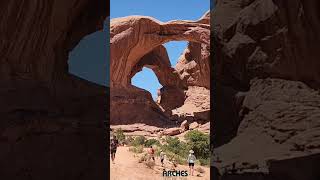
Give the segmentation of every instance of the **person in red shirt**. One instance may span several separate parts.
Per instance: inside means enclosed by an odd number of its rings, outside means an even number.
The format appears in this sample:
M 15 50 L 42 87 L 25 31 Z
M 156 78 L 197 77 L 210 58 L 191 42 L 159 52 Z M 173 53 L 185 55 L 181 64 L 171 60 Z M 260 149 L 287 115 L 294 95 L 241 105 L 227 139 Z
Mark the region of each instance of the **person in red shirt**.
M 153 159 L 154 162 L 155 160 L 155 156 L 154 158 L 155 151 L 152 146 L 150 146 L 149 151 L 149 155 L 151 159 Z

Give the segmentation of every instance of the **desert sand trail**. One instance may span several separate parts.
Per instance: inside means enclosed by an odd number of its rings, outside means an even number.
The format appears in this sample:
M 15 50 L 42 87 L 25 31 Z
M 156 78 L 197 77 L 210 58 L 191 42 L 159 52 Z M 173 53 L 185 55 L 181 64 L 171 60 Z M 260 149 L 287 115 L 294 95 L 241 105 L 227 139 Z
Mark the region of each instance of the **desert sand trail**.
M 135 154 L 129 151 L 129 147 L 118 147 L 116 155 L 115 164 L 112 164 L 111 160 L 110 162 L 110 170 L 111 180 L 167 180 L 171 179 L 180 180 L 209 180 L 210 178 L 209 172 L 210 172 L 209 168 L 203 167 L 203 169 L 205 169 L 204 177 L 189 176 L 187 177 L 164 177 L 163 178 L 160 164 L 160 160 L 156 157 L 156 165 L 154 169 L 151 169 L 147 167 L 144 163 L 138 163 L 138 158 L 133 156 Z M 178 165 L 177 169 L 182 170 L 187 170 L 188 168 L 189 167 L 185 166 Z M 194 175 L 198 174 L 196 171 Z

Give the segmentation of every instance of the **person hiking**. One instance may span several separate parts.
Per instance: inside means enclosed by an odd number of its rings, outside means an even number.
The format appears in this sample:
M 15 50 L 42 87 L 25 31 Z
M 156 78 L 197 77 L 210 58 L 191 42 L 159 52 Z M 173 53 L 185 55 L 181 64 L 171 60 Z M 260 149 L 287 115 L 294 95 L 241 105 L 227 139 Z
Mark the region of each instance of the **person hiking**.
M 114 165 L 115 161 L 114 163 L 115 157 L 115 156 L 117 149 L 119 143 L 115 135 L 114 135 L 112 139 L 111 138 L 110 149 L 112 162 Z
M 194 151 L 192 150 L 190 150 L 189 153 L 187 160 L 189 164 L 189 168 L 191 176 L 193 176 L 194 169 L 194 165 L 196 158 L 194 154 Z
M 164 165 L 164 162 L 165 154 L 162 149 L 160 152 L 160 160 L 163 168 Z
M 149 151 L 149 156 L 152 160 L 153 159 L 154 162 L 155 160 L 155 159 L 154 155 L 155 151 L 152 146 L 150 146 Z

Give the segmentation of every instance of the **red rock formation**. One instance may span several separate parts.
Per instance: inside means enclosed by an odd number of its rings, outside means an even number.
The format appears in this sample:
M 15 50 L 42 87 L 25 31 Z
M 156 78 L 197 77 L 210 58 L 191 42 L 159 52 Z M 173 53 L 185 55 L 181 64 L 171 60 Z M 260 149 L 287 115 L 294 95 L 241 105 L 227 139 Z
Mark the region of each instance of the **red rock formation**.
M 150 93 L 142 89 L 133 86 L 129 86 L 126 88 L 120 88 L 114 87 L 109 90 L 111 95 L 110 100 L 110 125 L 126 125 L 138 123 L 142 124 L 151 125 L 159 127 L 164 127 L 173 125 L 171 121 L 169 121 L 167 117 L 153 100 Z
M 202 44 L 190 42 L 181 57 L 180 57 L 178 62 L 175 68 L 179 73 L 182 78 L 186 82 L 188 86 L 198 86 L 205 87 L 208 89 L 210 89 L 210 52 L 209 53 L 210 46 L 206 45 L 207 44 Z
M 210 90 L 210 45 L 203 43 L 201 43 L 189 42 L 188 46 L 183 53 L 179 59 L 179 60 L 175 68 L 179 73 L 183 80 L 186 81 L 188 86 L 198 86 L 205 87 Z M 210 12 L 207 12 L 198 22 L 204 23 L 209 25 L 210 16 Z
M 189 86 L 188 88 L 189 89 L 185 91 L 185 98 L 182 105 L 177 108 L 173 109 L 172 112 L 175 115 L 177 115 L 182 118 L 186 118 L 191 117 L 189 120 L 201 122 L 207 122 L 209 121 L 210 101 L 210 91 L 204 87 L 193 86 Z
M 159 97 L 157 103 L 170 115 L 172 115 L 172 110 L 176 108 L 180 107 L 184 104 L 186 99 L 186 95 L 184 89 L 179 88 L 174 86 L 165 86 L 160 89 Z
M 106 151 L 104 122 L 106 118 L 107 108 L 107 89 L 68 74 L 67 60 L 69 51 L 86 35 L 102 28 L 103 20 L 107 17 L 108 3 L 103 0 L 73 0 L 63 1 L 59 0 L 45 1 L 40 0 L 26 1 L 10 0 L 12 1 L 1 1 L 0 6 L 0 111 L 1 118 L 0 127 L 0 173 L 1 179 L 107 179 L 105 165 Z
M 163 131 L 163 135 L 172 136 L 180 134 L 182 131 L 182 129 L 180 128 L 168 128 L 170 129 L 166 129 Z
M 203 18 L 196 22 L 188 21 L 172 21 L 164 23 L 150 17 L 140 16 L 132 16 L 121 18 L 112 19 L 110 27 L 111 63 L 110 72 L 111 85 L 111 124 L 120 124 L 143 123 L 150 125 L 165 126 L 175 125 L 176 124 L 168 120 L 171 114 L 171 110 L 183 105 L 185 98 L 184 91 L 187 87 L 186 80 L 182 79 L 178 72 L 172 68 L 166 51 L 162 44 L 174 40 L 183 40 L 202 44 L 209 48 L 209 38 L 210 32 L 208 22 L 208 13 Z M 158 102 L 161 108 L 153 101 L 151 95 L 147 92 L 131 85 L 131 79 L 136 73 L 140 71 L 143 67 L 147 67 L 153 70 L 158 78 L 163 87 L 159 92 L 160 97 Z
M 110 87 L 119 86 L 126 86 L 130 84 L 130 73 L 134 66 L 139 62 L 142 57 L 160 45 L 173 40 L 182 40 L 195 42 L 209 44 L 210 34 L 209 25 L 186 21 L 174 21 L 163 23 L 150 17 L 138 16 L 130 16 L 128 17 L 111 19 L 110 30 L 111 60 L 110 64 L 111 76 L 110 78 L 111 82 Z
M 318 15 L 319 9 L 318 3 L 314 0 L 306 2 L 298 0 L 283 0 L 279 1 L 265 0 L 250 0 L 246 1 L 218 0 L 212 13 L 213 53 L 214 64 L 213 75 L 215 82 L 215 87 L 214 134 L 213 144 L 217 147 L 215 152 L 220 162 L 213 162 L 221 170 L 230 168 L 234 165 L 234 170 L 244 172 L 253 170 L 264 173 L 270 171 L 270 166 L 265 163 L 272 159 L 278 160 L 303 156 L 307 159 L 312 154 L 320 152 L 319 145 L 319 120 L 320 107 L 315 104 L 320 104 L 318 91 L 320 87 L 320 67 L 318 51 L 319 34 L 314 33 L 320 30 L 320 20 Z M 305 169 L 297 177 L 304 179 L 312 179 L 315 177 L 304 174 L 309 171 Z M 281 176 L 291 173 L 287 170 L 275 169 L 284 167 L 275 167 L 272 171 L 281 172 Z
M 213 14 L 214 21 L 212 23 L 216 39 L 215 44 L 216 69 L 218 78 L 222 80 L 247 85 L 252 78 L 257 77 L 263 78 L 268 77 L 282 78 L 303 81 L 310 85 L 319 85 L 320 73 L 320 61 L 318 61 L 318 43 L 320 39 L 320 35 L 313 32 L 318 32 L 320 29 L 319 17 L 317 15 L 318 6 L 316 0 L 305 2 L 298 0 L 291 1 L 287 0 L 278 1 L 266 0 L 235 1 L 231 0 L 222 0 L 218 2 Z
M 180 88 L 185 88 L 186 86 L 185 82 L 182 81 L 179 75 L 174 68 L 171 67 L 171 64 L 166 50 L 164 46 L 160 45 L 150 52 L 141 58 L 131 71 L 129 78 L 131 79 L 135 74 L 141 71 L 143 67 L 145 67 L 149 68 L 154 71 L 159 81 L 162 86 L 168 86 Z

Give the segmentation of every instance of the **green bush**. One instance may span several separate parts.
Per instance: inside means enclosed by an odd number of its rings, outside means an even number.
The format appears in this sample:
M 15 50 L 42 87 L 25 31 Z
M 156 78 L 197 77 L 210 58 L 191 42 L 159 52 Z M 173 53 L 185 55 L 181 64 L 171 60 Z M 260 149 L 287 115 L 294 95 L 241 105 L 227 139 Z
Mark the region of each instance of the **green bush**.
M 135 139 L 131 137 L 133 136 L 126 136 L 126 137 L 125 141 L 124 141 L 126 145 L 131 145 L 134 140 Z
M 159 148 L 164 151 L 169 161 L 173 161 L 174 160 L 179 164 L 185 164 L 187 163 L 187 159 L 189 152 L 190 149 L 194 150 L 196 158 L 198 159 L 196 164 L 199 164 L 203 166 L 208 166 L 210 163 L 210 146 L 209 148 L 210 142 L 209 135 L 203 133 L 197 130 L 195 130 L 188 132 L 185 136 L 186 142 L 180 141 L 179 138 L 175 137 L 168 136 L 166 137 L 163 145 L 159 144 Z M 155 155 L 159 155 L 160 151 L 155 153 L 157 154 Z
M 200 165 L 203 166 L 209 166 L 210 164 L 210 158 L 206 158 L 208 159 L 199 159 Z
M 159 148 L 164 151 L 169 161 L 174 161 L 178 164 L 185 164 L 187 163 L 186 160 L 188 153 L 188 145 L 184 142 L 183 142 L 178 139 L 180 138 L 167 136 L 165 139 L 165 143 L 166 144 L 162 145 L 160 143 Z M 160 154 L 160 151 L 155 153 L 158 155 Z
M 181 164 L 183 165 L 187 163 L 186 159 L 183 157 L 177 154 L 173 153 L 169 151 L 166 152 L 166 157 L 167 157 L 169 161 L 173 162 L 174 160 L 177 164 Z
M 143 136 L 139 136 L 135 137 L 132 143 L 133 146 L 139 146 L 144 145 L 144 144 L 146 140 L 147 139 Z
M 165 140 L 162 136 L 160 139 L 159 137 L 159 141 L 162 145 L 165 141 Z
M 119 142 L 124 142 L 126 137 L 125 136 L 123 130 L 120 128 L 116 130 L 115 133 L 116 136 Z
M 195 155 L 198 158 L 196 159 L 204 159 L 206 160 L 210 158 L 210 136 L 197 130 L 191 130 L 193 131 L 189 131 L 185 136 L 185 138 L 187 142 L 189 148 L 193 150 Z M 203 161 L 205 160 L 201 160 Z
M 164 151 L 169 151 L 173 153 L 183 157 L 187 157 L 188 153 L 188 145 L 184 142 L 180 141 L 177 137 L 172 137 L 168 136 L 166 139 L 166 144 L 165 144 L 162 146 Z
M 134 147 L 130 147 L 129 150 L 130 151 L 134 153 L 142 153 L 143 151 L 143 146 L 138 146 Z
M 155 145 L 159 146 L 160 144 L 160 142 L 158 140 L 154 139 L 149 139 L 147 140 L 146 140 L 144 144 L 146 148 L 147 147 L 151 147 L 149 146 Z
M 160 146 L 162 145 L 158 145 L 154 147 L 155 151 L 155 156 L 159 157 L 160 155 L 160 151 L 164 149 Z

